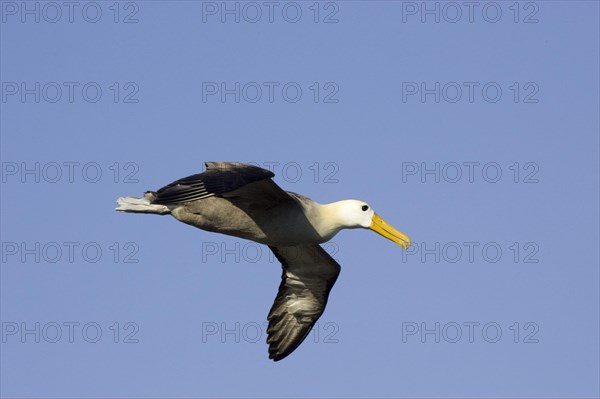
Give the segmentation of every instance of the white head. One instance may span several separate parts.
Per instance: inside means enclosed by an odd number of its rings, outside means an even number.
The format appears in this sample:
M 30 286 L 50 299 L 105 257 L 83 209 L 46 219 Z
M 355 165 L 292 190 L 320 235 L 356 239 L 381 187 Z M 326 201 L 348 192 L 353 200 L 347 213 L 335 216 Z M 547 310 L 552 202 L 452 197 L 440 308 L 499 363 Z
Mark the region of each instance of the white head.
M 344 228 L 369 228 L 371 225 L 374 212 L 368 204 L 362 201 L 356 200 L 343 200 L 335 203 L 337 216 L 340 223 Z
M 367 203 L 357 200 L 346 200 L 334 203 L 336 210 L 336 219 L 342 228 L 368 228 L 389 239 L 395 242 L 406 249 L 410 244 L 410 239 L 404 234 L 397 230 L 377 215 Z

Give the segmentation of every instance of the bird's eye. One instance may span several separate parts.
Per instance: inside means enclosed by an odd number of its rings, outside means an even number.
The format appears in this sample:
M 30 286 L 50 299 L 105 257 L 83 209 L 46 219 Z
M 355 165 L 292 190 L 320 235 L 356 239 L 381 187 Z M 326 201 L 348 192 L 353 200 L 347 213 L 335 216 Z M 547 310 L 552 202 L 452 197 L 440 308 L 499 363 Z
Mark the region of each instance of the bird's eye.
M 369 207 L 367 205 L 363 205 L 362 208 L 363 211 L 367 211 Z

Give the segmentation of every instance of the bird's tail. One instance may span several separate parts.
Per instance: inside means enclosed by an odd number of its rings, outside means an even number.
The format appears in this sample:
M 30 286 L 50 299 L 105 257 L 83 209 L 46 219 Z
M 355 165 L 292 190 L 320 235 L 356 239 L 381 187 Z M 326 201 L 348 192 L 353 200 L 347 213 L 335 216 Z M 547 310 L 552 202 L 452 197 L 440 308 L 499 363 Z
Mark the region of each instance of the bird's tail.
M 170 208 L 164 205 L 152 204 L 156 197 L 156 193 L 152 192 L 145 192 L 144 198 L 128 197 L 121 197 L 117 199 L 118 207 L 114 209 L 121 212 L 136 213 L 143 213 L 158 214 L 162 215 L 170 213 Z

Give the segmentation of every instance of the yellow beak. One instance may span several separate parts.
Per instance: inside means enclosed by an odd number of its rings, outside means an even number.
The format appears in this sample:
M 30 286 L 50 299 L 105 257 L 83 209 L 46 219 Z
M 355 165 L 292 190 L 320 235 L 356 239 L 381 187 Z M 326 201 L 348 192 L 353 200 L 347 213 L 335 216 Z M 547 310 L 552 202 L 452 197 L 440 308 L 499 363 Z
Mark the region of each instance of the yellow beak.
M 409 237 L 397 230 L 389 224 L 382 219 L 378 214 L 374 214 L 372 218 L 372 223 L 369 228 L 374 231 L 381 235 L 398 244 L 406 250 L 410 245 L 410 241 Z

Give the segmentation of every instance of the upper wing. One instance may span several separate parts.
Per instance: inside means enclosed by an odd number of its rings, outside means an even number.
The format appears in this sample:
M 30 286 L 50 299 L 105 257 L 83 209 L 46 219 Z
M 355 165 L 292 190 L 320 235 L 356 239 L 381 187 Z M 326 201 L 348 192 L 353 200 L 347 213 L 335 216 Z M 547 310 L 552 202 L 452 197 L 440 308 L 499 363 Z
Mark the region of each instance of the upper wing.
M 281 360 L 290 354 L 301 344 L 325 309 L 329 293 L 335 282 L 340 272 L 340 265 L 320 246 L 316 244 L 300 246 L 280 247 L 269 247 L 282 264 L 283 270 L 282 279 L 277 296 L 268 316 L 269 325 L 267 330 L 268 334 L 267 342 L 269 346 L 269 357 L 275 361 Z
M 275 175 L 268 170 L 255 166 L 240 163 L 218 162 L 206 162 L 206 172 L 182 178 L 158 190 L 155 194 L 154 204 L 171 205 L 185 203 L 212 196 L 233 193 L 251 183 L 265 181 L 261 188 L 263 196 L 275 193 L 279 195 L 287 195 L 271 179 Z

